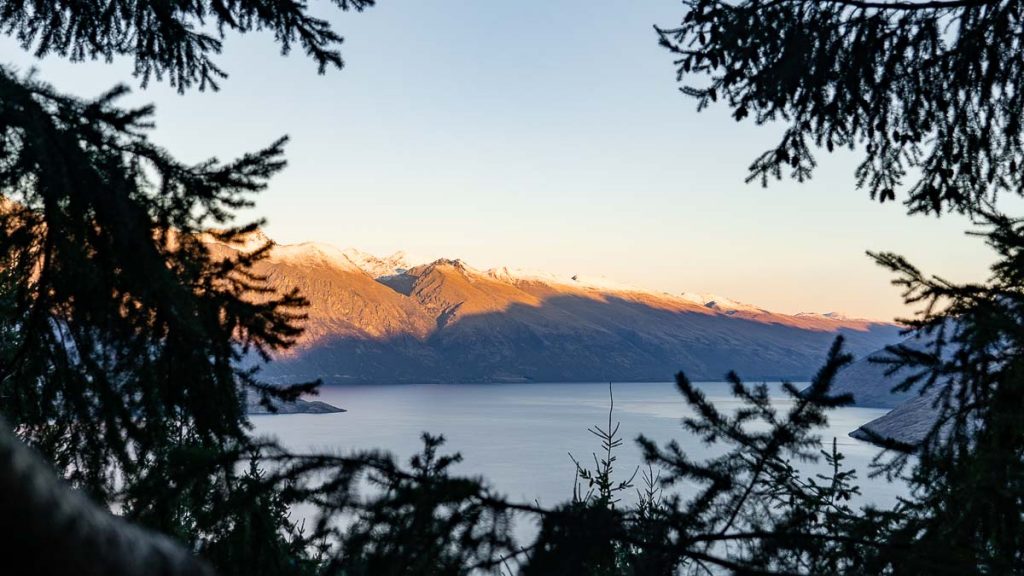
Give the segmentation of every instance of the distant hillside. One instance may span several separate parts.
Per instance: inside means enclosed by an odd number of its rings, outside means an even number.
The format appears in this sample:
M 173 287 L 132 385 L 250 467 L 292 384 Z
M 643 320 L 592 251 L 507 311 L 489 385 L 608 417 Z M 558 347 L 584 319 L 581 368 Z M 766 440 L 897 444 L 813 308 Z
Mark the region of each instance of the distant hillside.
M 286 402 L 278 399 L 271 399 L 269 408 L 262 403 L 259 395 L 254 392 L 248 392 L 246 400 L 246 413 L 250 415 L 303 414 L 326 414 L 346 412 L 345 410 L 322 401 L 297 399 L 293 401 Z
M 865 424 L 856 430 L 850 433 L 852 437 L 871 442 L 877 439 L 886 440 L 894 440 L 903 444 L 914 445 L 921 443 L 937 421 L 938 412 L 934 405 L 936 400 L 936 395 L 932 393 L 921 395 L 914 393 L 912 397 L 886 414 Z
M 865 424 L 849 435 L 869 442 L 880 438 L 915 445 L 921 441 L 936 421 L 937 413 L 934 404 L 936 398 L 934 390 L 922 396 L 917 388 L 906 391 L 892 391 L 908 374 L 903 370 L 890 375 L 885 375 L 889 366 L 872 361 L 886 356 L 884 350 L 878 350 L 855 362 L 837 375 L 833 390 L 835 394 L 848 393 L 853 395 L 855 405 L 865 407 L 892 408 L 890 412 Z M 916 339 L 908 338 L 900 343 L 911 348 L 923 348 L 923 344 Z
M 259 270 L 278 288 L 298 287 L 311 303 L 305 334 L 297 347 L 267 366 L 265 376 L 280 381 L 322 378 L 327 383 L 666 380 L 682 369 L 695 379 L 719 379 L 732 368 L 748 379 L 807 379 L 820 365 L 835 334 L 845 334 L 851 352 L 861 356 L 898 340 L 898 329 L 894 324 L 846 318 L 836 314 L 783 315 L 711 295 L 660 293 L 577 276 L 570 278 L 502 269 L 480 271 L 457 259 L 410 266 L 400 254 L 386 259 L 312 243 L 275 247 Z M 216 246 L 216 250 L 248 249 L 258 238 L 245 247 Z
M 849 393 L 854 396 L 855 405 L 864 407 L 887 408 L 894 408 L 918 396 L 917 391 L 893 391 L 894 387 L 901 383 L 907 374 L 903 370 L 887 376 L 886 372 L 891 366 L 876 362 L 886 356 L 885 348 L 874 351 L 858 360 L 838 373 L 833 386 L 833 394 Z M 906 339 L 899 343 L 906 346 L 917 347 L 914 339 Z

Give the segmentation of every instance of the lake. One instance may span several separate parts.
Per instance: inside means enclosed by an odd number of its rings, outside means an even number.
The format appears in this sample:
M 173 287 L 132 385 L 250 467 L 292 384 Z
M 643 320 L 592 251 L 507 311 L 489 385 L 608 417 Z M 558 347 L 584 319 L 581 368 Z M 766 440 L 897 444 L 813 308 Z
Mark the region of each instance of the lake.
M 502 494 L 516 500 L 550 506 L 571 498 L 575 467 L 569 457 L 570 452 L 584 463 L 592 463 L 591 453 L 600 449 L 599 440 L 586 429 L 607 422 L 609 399 L 608 383 L 503 384 L 324 386 L 318 399 L 346 409 L 346 413 L 252 416 L 256 434 L 277 437 L 285 446 L 298 451 L 348 451 L 367 448 L 382 448 L 394 453 L 405 461 L 421 447 L 420 435 L 424 430 L 447 437 L 447 452 L 459 451 L 465 459 L 455 469 L 459 474 L 484 476 Z M 673 383 L 615 383 L 613 422 L 619 422 L 624 444 L 618 451 L 617 477 L 624 480 L 643 461 L 634 440 L 641 433 L 661 443 L 674 439 L 692 456 L 707 455 L 709 450 L 682 429 L 678 421 L 690 412 Z M 823 441 L 830 445 L 834 436 L 849 466 L 857 470 L 863 494 L 859 502 L 886 505 L 905 493 L 905 486 L 867 477 L 868 465 L 879 449 L 848 436 L 849 431 L 885 413 L 886 409 L 844 408 L 832 412 L 828 427 L 822 431 Z M 703 383 L 698 386 L 722 409 L 738 406 L 725 383 Z M 786 404 L 778 384 L 768 384 L 781 407 Z M 810 471 L 816 465 L 800 465 Z

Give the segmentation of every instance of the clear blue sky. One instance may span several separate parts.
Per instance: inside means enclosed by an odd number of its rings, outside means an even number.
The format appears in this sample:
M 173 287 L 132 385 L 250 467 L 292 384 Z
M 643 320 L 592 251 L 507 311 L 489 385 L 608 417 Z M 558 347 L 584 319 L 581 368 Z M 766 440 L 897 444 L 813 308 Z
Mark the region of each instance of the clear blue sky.
M 323 241 L 383 254 L 402 249 L 423 257 L 459 257 L 480 268 L 502 265 L 599 276 L 668 291 L 712 292 L 785 312 L 836 310 L 864 317 L 889 318 L 905 312 L 887 274 L 867 260 L 865 249 L 900 251 L 923 268 L 959 280 L 982 279 L 990 256 L 979 240 L 963 237 L 964 219 L 907 217 L 899 204 L 878 205 L 853 186 L 854 153 L 821 158 L 821 167 L 810 183 L 779 182 L 766 189 L 743 182 L 749 161 L 773 143 L 779 128 L 734 122 L 723 107 L 697 114 L 694 101 L 678 93 L 671 57 L 657 45 L 652 24 L 672 25 L 683 12 L 677 0 L 485 2 L 466 0 L 383 0 L 365 14 L 341 13 L 323 1 L 316 6 L 345 37 L 346 69 L 318 77 L 314 64 L 298 53 L 284 58 L 268 34 L 229 37 L 219 62 L 230 74 L 219 93 L 178 93 L 161 83 L 135 92 L 129 102 L 157 104 L 155 140 L 186 160 L 234 156 L 289 134 L 288 167 L 259 199 L 254 215 L 269 218 L 268 233 L 280 242 Z M 1 41 L 3 60 L 22 69 L 38 67 L 41 78 L 64 90 L 89 97 L 131 77 L 128 62 L 74 64 L 51 58 L 39 62 L 7 38 Z

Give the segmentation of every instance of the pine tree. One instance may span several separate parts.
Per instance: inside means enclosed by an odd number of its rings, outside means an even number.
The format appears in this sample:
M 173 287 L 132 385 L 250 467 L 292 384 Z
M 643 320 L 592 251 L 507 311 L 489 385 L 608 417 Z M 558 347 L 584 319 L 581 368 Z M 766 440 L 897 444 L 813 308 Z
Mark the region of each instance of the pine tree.
M 454 574 L 519 569 L 524 573 L 906 573 L 1022 572 L 1024 396 L 1020 349 L 1024 224 L 997 211 L 997 196 L 1022 193 L 1020 2 L 964 0 L 883 3 L 859 0 L 740 1 L 691 0 L 680 27 L 657 30 L 662 43 L 676 56 L 680 77 L 705 83 L 683 89 L 704 107 L 722 99 L 739 119 L 786 123 L 784 139 L 752 164 L 751 179 L 808 178 L 815 167 L 812 148 L 863 147 L 855 181 L 883 202 L 904 194 L 910 213 L 965 212 L 978 220 L 1000 257 L 989 283 L 960 286 L 926 276 L 897 255 L 876 255 L 924 311 L 909 327 L 931 338 L 930 350 L 892 349 L 891 363 L 914 373 L 902 385 L 937 393 L 939 420 L 922 447 L 889 446 L 911 452 L 881 463 L 887 473 L 907 475 L 915 493 L 891 510 L 852 509 L 856 477 L 817 435 L 830 409 L 850 401 L 829 392 L 834 375 L 850 361 L 838 340 L 808 391 L 785 387 L 792 403 L 782 411 L 763 388 L 728 376 L 742 408 L 722 413 L 681 373 L 677 387 L 695 413 L 683 430 L 724 449 L 708 461 L 694 461 L 674 443 L 662 447 L 640 440 L 653 469 L 635 508 L 616 501 L 633 479 L 612 480 L 616 429 L 597 429 L 605 452 L 592 471 L 578 464 L 576 476 L 596 489 L 554 509 L 508 502 L 479 479 L 451 476 L 458 455 L 438 455 L 442 439 L 425 435 L 425 450 L 405 468 L 384 452 L 296 455 L 250 437 L 242 405 L 247 389 L 286 398 L 314 389 L 315 382 L 273 389 L 241 361 L 287 347 L 300 332 L 304 300 L 298 293 L 275 294 L 253 270 L 268 246 L 226 260 L 203 240 L 237 241 L 257 226 L 231 220 L 283 165 L 283 140 L 234 161 L 185 165 L 147 139 L 153 110 L 120 108 L 121 87 L 91 102 L 58 93 L 41 81 L 0 69 L 0 404 L 10 427 L 97 502 L 120 505 L 125 516 L 188 542 L 224 572 Z M 213 61 L 227 33 L 270 28 L 285 51 L 297 42 L 321 70 L 340 66 L 339 37 L 300 2 L 287 1 L 95 2 L 0 2 L 1 29 L 35 52 L 76 59 L 130 57 L 141 82 L 166 80 L 180 90 L 214 88 L 226 75 Z M 520 547 L 509 535 L 515 517 L 533 518 L 541 524 L 537 540 Z M 296 504 L 314 505 L 320 516 L 312 526 L 296 526 L 286 511 Z M 793 463 L 822 458 L 832 473 L 805 478 Z M 334 0 L 341 9 L 363 10 L 370 0 Z
M 245 439 L 242 387 L 279 393 L 259 383 L 252 371 L 240 369 L 237 362 L 249 351 L 264 353 L 287 346 L 297 334 L 303 300 L 296 294 L 273 295 L 251 271 L 253 263 L 265 255 L 267 246 L 232 261 L 212 255 L 200 236 L 213 224 L 226 225 L 231 211 L 248 203 L 247 196 L 264 188 L 266 179 L 282 167 L 282 141 L 228 164 L 211 161 L 192 167 L 180 163 L 144 137 L 151 110 L 121 110 L 114 105 L 124 90 L 119 88 L 90 103 L 65 96 L 34 80 L 20 82 L 7 70 L 0 70 L 0 147 L 5 152 L 0 182 L 6 201 L 0 220 L 0 246 L 7 283 L 9 338 L 0 367 L 0 396 L 11 424 L 74 482 L 101 499 L 109 499 L 117 487 L 111 464 L 116 464 L 124 482 L 155 471 L 171 446 L 185 444 L 210 447 Z M 228 240 L 250 231 L 253 225 L 224 228 L 217 237 Z M 285 394 L 309 389 L 303 385 Z
M 0 67 L 0 407 L 12 430 L 46 457 L 68 481 L 102 504 L 115 505 L 128 517 L 218 554 L 243 535 L 233 529 L 253 525 L 240 495 L 250 494 L 257 506 L 270 507 L 263 519 L 283 535 L 291 526 L 282 518 L 274 496 L 249 490 L 253 479 L 236 473 L 236 463 L 255 449 L 243 407 L 248 391 L 288 400 L 316 388 L 316 382 L 269 387 L 245 361 L 288 347 L 300 333 L 305 301 L 297 292 L 275 293 L 252 267 L 267 254 L 269 244 L 231 258 L 210 250 L 207 238 L 230 243 L 253 231 L 261 222 L 238 224 L 232 220 L 284 165 L 284 138 L 236 160 L 184 164 L 149 140 L 153 108 L 126 109 L 118 104 L 127 89 L 121 85 L 92 101 L 61 94 L 38 79 Z M 213 62 L 227 32 L 272 31 L 284 52 L 297 43 L 320 68 L 341 67 L 340 37 L 301 1 L 96 2 L 0 2 L 0 28 L 40 56 L 54 54 L 74 60 L 130 58 L 141 83 L 165 80 L 180 90 L 214 88 L 227 75 Z M 372 0 L 336 0 L 342 10 L 363 10 Z M 218 507 L 221 495 L 238 505 L 228 511 Z
M 893 200 L 901 193 L 910 212 L 935 213 L 952 210 L 969 213 L 1003 193 L 1020 194 L 1022 189 L 1024 92 L 1023 48 L 1019 41 L 1024 7 L 1016 0 L 875 1 L 871 0 L 743 0 L 732 3 L 715 0 L 684 0 L 687 9 L 679 27 L 656 28 L 661 42 L 674 56 L 683 93 L 695 98 L 701 110 L 721 100 L 738 121 L 749 117 L 759 124 L 777 122 L 786 128 L 780 143 L 752 162 L 749 178 L 764 183 L 787 174 L 801 181 L 810 177 L 815 166 L 814 147 L 830 152 L 841 147 L 860 150 L 863 159 L 856 172 L 856 182 L 879 201 Z
M 252 0 L 141 1 L 91 0 L 80 2 L 30 2 L 23 0 L 2 0 L 0 4 L 0 30 L 16 38 L 25 49 L 40 57 L 52 54 L 78 61 L 124 57 L 134 60 L 134 72 L 144 85 L 153 80 L 165 80 L 182 92 L 192 87 L 217 89 L 219 81 L 228 76 L 215 62 L 213 57 L 221 51 L 226 33 L 246 33 L 261 30 L 271 31 L 285 54 L 297 43 L 323 74 L 329 67 L 341 68 L 343 64 L 339 49 L 342 39 L 325 20 L 310 15 L 307 3 L 302 0 L 282 0 L 271 2 Z M 361 11 L 374 5 L 375 0 L 331 0 L 339 9 Z
M 894 253 L 871 254 L 878 263 L 895 273 L 908 304 L 920 306 L 917 317 L 905 320 L 911 332 L 930 344 L 923 350 L 897 346 L 888 350 L 892 373 L 904 368 L 910 374 L 898 386 L 933 396 L 937 420 L 921 447 L 888 442 L 892 455 L 879 461 L 881 473 L 908 478 L 914 493 L 891 511 L 862 510 L 825 531 L 806 560 L 829 560 L 828 571 L 913 574 L 1014 573 L 1024 570 L 1024 467 L 1024 377 L 1021 372 L 1020 326 L 1024 235 L 1022 221 L 1002 213 L 999 197 L 1024 195 L 1021 171 L 1024 149 L 1021 120 L 1024 91 L 1021 2 L 1010 0 L 957 0 L 920 2 L 843 0 L 744 1 L 688 0 L 686 13 L 679 27 L 656 29 L 661 42 L 675 57 L 683 93 L 697 99 L 700 110 L 721 100 L 739 121 L 751 116 L 757 123 L 779 122 L 786 127 L 780 144 L 753 161 L 748 179 L 766 182 L 788 175 L 803 182 L 815 168 L 814 149 L 856 148 L 864 157 L 855 174 L 857 185 L 882 202 L 904 195 L 908 213 L 939 214 L 950 211 L 969 214 L 999 258 L 987 283 L 959 285 L 925 274 Z M 761 538 L 757 549 L 776 551 L 757 560 L 759 566 L 791 566 L 796 550 L 771 544 L 777 538 Z M 794 564 L 791 568 L 806 571 L 816 564 Z
M 980 570 L 995 573 L 1020 573 L 1024 567 L 1024 391 L 1024 221 L 990 213 L 983 216 L 987 227 L 983 235 L 999 256 L 986 283 L 960 285 L 925 275 L 904 259 L 891 253 L 873 255 L 879 263 L 898 275 L 895 283 L 904 289 L 907 300 L 924 306 L 922 315 L 908 322 L 916 332 L 926 336 L 931 344 L 925 351 L 895 346 L 887 360 L 893 370 L 907 369 L 911 372 L 901 386 L 934 393 L 935 422 L 921 446 L 914 449 L 894 445 L 897 455 L 883 464 L 890 474 L 906 472 L 916 497 L 905 504 L 899 528 L 893 536 L 912 545 L 919 553 L 905 558 L 882 558 L 881 564 L 887 568 L 927 572 L 937 565 L 949 573 Z

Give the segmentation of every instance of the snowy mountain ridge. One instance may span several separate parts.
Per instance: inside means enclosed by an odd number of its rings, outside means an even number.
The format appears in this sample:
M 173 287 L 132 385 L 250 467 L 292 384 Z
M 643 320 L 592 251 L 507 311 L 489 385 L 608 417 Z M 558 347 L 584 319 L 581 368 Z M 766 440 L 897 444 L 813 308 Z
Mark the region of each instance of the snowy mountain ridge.
M 693 379 L 719 379 L 731 369 L 750 379 L 790 379 L 801 382 L 816 372 L 836 335 L 844 335 L 849 351 L 859 357 L 898 340 L 900 327 L 892 323 L 845 319 L 821 314 L 799 315 L 779 314 L 714 295 L 669 294 L 582 275 L 567 276 L 505 268 L 479 270 L 459 259 L 439 259 L 420 264 L 400 253 L 385 257 L 319 243 L 272 246 L 266 258 L 256 263 L 254 272 L 267 278 L 271 288 L 281 291 L 297 290 L 308 300 L 302 332 L 293 347 L 276 353 L 262 374 L 272 381 L 288 382 L 321 379 L 326 383 L 664 381 L 682 369 Z M 263 247 L 265 241 L 247 239 L 235 246 L 211 242 L 210 249 L 224 255 Z
M 574 289 L 604 292 L 644 294 L 660 298 L 674 298 L 726 314 L 742 313 L 747 315 L 773 314 L 770 310 L 719 295 L 708 293 L 685 292 L 674 294 L 616 281 L 600 275 L 562 275 L 539 270 L 499 267 L 483 270 L 475 268 L 460 259 L 442 258 L 431 261 L 419 262 L 411 260 L 405 251 L 398 251 L 390 255 L 381 257 L 352 247 L 342 249 L 326 243 L 316 242 L 305 242 L 296 244 L 275 244 L 270 255 L 271 261 L 282 261 L 298 264 L 305 262 L 312 265 L 330 263 L 345 268 L 355 267 L 375 279 L 379 279 L 400 276 L 415 268 L 447 263 L 464 270 L 471 275 L 483 276 L 512 285 L 534 282 Z M 837 312 L 801 312 L 791 317 L 823 320 L 850 321 L 865 320 L 847 316 Z M 258 248 L 270 239 L 261 231 L 255 231 L 253 238 L 232 247 L 245 251 Z

